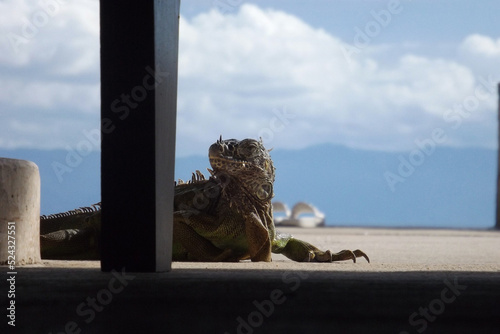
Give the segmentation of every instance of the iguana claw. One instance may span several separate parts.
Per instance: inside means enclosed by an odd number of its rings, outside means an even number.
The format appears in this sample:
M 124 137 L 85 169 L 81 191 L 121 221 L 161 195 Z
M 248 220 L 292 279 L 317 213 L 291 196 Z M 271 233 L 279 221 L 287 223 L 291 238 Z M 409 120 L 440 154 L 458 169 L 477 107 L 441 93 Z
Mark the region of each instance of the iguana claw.
M 366 262 L 370 263 L 369 257 L 362 251 L 358 249 L 353 251 L 349 250 L 343 250 L 337 253 L 333 254 L 331 254 L 331 261 L 353 260 L 354 263 L 356 263 L 356 258 L 359 257 L 363 257 L 368 261 Z M 328 251 L 324 253 L 328 253 L 331 251 Z
M 349 250 L 343 250 L 337 253 L 333 253 L 329 250 L 323 251 L 308 242 L 294 238 L 292 235 L 283 233 L 276 232 L 273 242 L 272 253 L 280 253 L 295 261 L 302 262 L 332 262 L 336 261 L 353 260 L 355 263 L 357 257 L 363 257 L 370 263 L 368 256 L 362 251 L 358 249 L 353 251 Z

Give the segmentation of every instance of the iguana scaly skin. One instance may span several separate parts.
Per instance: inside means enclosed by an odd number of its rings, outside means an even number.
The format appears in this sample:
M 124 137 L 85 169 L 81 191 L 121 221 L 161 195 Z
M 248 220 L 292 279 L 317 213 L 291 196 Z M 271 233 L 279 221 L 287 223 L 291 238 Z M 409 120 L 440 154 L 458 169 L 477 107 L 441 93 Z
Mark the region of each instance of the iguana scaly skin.
M 280 253 L 295 261 L 306 262 L 312 261 L 325 262 L 348 260 L 356 261 L 356 257 L 363 257 L 369 262 L 368 256 L 360 250 L 343 250 L 333 255 L 329 250 L 322 251 L 307 242 L 297 239 L 290 235 L 279 233 L 274 227 L 271 201 L 275 176 L 275 168 L 268 151 L 264 147 L 261 141 L 246 139 L 239 141 L 235 139 L 223 140 L 221 139 L 209 147 L 209 158 L 212 169 L 207 170 L 212 174 L 207 180 L 199 170 L 194 173 L 191 181 L 187 183 L 180 181 L 175 185 L 173 240 L 173 261 L 236 261 L 249 259 L 253 261 L 271 261 L 271 253 Z M 41 217 L 41 248 L 42 258 L 63 259 L 99 259 L 100 213 L 100 202 L 92 207 L 78 209 L 62 214 Z

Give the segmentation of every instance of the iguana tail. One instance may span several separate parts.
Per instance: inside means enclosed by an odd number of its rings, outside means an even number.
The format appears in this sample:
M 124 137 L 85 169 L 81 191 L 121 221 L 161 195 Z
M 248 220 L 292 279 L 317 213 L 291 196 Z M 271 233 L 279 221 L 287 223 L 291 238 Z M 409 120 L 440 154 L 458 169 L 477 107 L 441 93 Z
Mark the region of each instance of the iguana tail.
M 81 260 L 85 259 L 90 260 L 99 258 L 100 225 L 101 219 L 101 202 L 88 207 L 84 207 L 63 213 L 40 217 L 40 234 L 41 255 L 42 259 L 62 259 Z

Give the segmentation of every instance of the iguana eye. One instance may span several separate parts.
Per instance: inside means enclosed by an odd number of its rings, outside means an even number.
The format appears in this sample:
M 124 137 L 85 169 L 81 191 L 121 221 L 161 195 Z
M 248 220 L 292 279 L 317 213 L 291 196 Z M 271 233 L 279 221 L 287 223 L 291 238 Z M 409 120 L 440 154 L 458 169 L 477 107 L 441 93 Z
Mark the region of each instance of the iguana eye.
M 237 153 L 246 159 L 250 159 L 258 155 L 259 153 L 259 148 L 257 144 L 252 142 L 253 143 L 245 143 L 245 145 L 240 146 Z
M 266 183 L 259 185 L 259 186 L 256 192 L 257 196 L 260 200 L 266 200 L 270 199 L 273 195 L 273 187 L 271 183 Z

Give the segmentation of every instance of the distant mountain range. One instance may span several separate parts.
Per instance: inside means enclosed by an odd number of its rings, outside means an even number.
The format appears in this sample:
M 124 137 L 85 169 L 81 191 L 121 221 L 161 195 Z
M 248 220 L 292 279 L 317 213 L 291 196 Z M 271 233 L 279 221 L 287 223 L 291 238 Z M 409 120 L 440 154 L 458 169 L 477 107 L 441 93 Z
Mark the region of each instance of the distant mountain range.
M 357 150 L 331 145 L 320 145 L 300 150 L 275 150 L 271 152 L 277 170 L 274 199 L 287 203 L 290 207 L 300 201 L 310 202 L 326 214 L 326 225 L 359 226 L 378 226 L 478 228 L 485 228 L 494 226 L 496 188 L 497 150 L 438 148 L 431 151 L 420 150 L 394 153 Z M 100 153 L 94 152 L 82 157 L 69 151 L 61 150 L 46 151 L 40 150 L 0 150 L 0 156 L 34 161 L 39 166 L 42 180 L 42 214 L 54 213 L 92 204 L 100 200 Z M 176 159 L 176 178 L 189 179 L 192 171 L 199 169 L 204 173 L 209 166 L 207 156 L 194 156 Z

